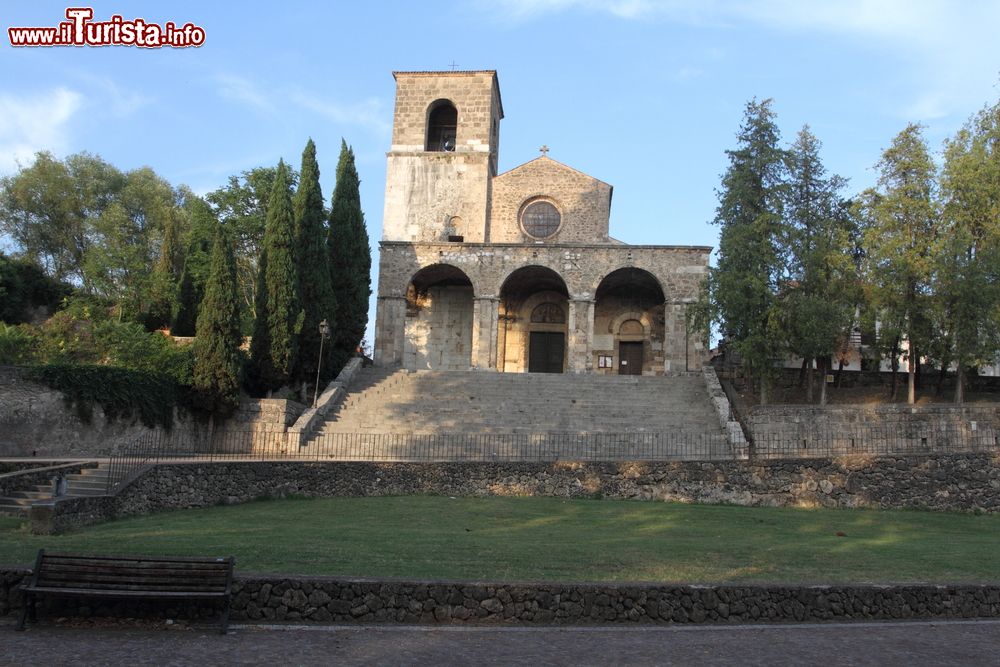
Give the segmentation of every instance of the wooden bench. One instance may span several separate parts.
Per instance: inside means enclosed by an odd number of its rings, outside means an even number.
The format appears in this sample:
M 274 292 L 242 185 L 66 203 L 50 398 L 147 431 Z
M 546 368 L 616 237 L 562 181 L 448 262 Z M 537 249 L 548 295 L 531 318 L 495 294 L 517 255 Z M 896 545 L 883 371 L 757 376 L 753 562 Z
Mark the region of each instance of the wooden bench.
M 221 632 L 225 634 L 228 627 L 232 577 L 235 558 L 217 558 L 124 556 L 108 556 L 46 553 L 44 549 L 39 551 L 35 566 L 29 580 L 21 586 L 25 599 L 17 630 L 24 630 L 26 618 L 36 621 L 36 600 L 40 597 L 89 597 L 113 599 L 182 600 L 201 600 L 219 603 L 222 607 Z

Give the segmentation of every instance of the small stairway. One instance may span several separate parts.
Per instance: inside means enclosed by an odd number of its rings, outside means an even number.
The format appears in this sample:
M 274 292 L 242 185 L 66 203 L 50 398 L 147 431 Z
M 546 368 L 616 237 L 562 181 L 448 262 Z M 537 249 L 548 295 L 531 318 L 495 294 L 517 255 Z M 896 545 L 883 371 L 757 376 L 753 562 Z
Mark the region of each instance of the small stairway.
M 66 474 L 67 490 L 64 497 L 96 496 L 105 495 L 107 488 L 109 469 L 108 462 L 100 463 L 97 468 L 86 468 L 77 473 Z M 32 489 L 13 492 L 7 497 L 0 497 L 0 514 L 26 517 L 31 505 L 38 501 L 47 501 L 52 499 L 52 484 L 47 484 L 35 485 Z

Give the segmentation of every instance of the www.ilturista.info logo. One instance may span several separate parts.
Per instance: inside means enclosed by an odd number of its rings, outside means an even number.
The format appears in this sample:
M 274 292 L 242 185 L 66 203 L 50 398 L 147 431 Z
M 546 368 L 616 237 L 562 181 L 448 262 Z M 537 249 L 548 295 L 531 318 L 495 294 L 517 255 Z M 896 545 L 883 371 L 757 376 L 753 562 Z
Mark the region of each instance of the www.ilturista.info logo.
M 205 41 L 205 30 L 189 22 L 179 27 L 173 22 L 167 22 L 163 25 L 148 22 L 141 18 L 126 20 L 120 15 L 114 15 L 107 21 L 93 21 L 93 9 L 88 7 L 73 7 L 65 9 L 66 20 L 53 27 L 9 27 L 7 31 L 11 45 L 15 47 L 64 46 L 134 46 L 146 48 L 171 47 L 175 48 L 200 47 Z

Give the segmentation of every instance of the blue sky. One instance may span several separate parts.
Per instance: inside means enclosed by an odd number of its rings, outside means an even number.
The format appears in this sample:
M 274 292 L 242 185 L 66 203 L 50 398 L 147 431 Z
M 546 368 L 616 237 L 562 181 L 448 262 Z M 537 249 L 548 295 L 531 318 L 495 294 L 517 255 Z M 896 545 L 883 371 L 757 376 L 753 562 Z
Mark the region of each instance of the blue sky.
M 630 243 L 716 245 L 715 192 L 748 99 L 771 97 L 786 142 L 807 122 L 823 143 L 827 169 L 849 178 L 852 193 L 872 184 L 879 153 L 909 121 L 923 123 L 934 151 L 973 113 L 998 97 L 1000 2 L 911 0 L 773 1 L 579 0 L 428 2 L 99 2 L 92 5 L 97 20 L 116 14 L 156 22 L 194 23 L 206 29 L 206 43 L 200 48 L 147 50 L 130 47 L 11 48 L 5 33 L 9 26 L 53 26 L 64 19 L 66 3 L 7 1 L 0 12 L 4 30 L 0 52 L 0 174 L 11 173 L 40 149 L 61 156 L 86 149 L 125 169 L 148 165 L 175 184 L 185 183 L 201 194 L 221 186 L 231 174 L 284 159 L 296 165 L 308 136 L 317 142 L 324 194 L 329 198 L 341 136 L 355 148 L 362 185 L 362 197 L 373 245 L 380 238 L 385 168 L 393 105 L 392 70 L 497 69 L 506 116 L 501 126 L 500 168 L 502 172 L 537 156 L 542 143 L 551 147 L 550 156 L 613 185 L 612 235 Z

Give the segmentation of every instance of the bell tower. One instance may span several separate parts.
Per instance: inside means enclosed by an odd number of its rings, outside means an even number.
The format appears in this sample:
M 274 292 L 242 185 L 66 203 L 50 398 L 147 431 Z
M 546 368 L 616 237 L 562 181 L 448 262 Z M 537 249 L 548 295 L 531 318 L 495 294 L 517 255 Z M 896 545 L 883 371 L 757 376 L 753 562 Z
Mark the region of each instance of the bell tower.
M 396 94 L 391 148 L 387 155 L 387 170 L 382 240 L 409 242 L 488 242 L 493 178 L 497 173 L 499 128 L 503 113 L 496 71 L 394 72 Z

